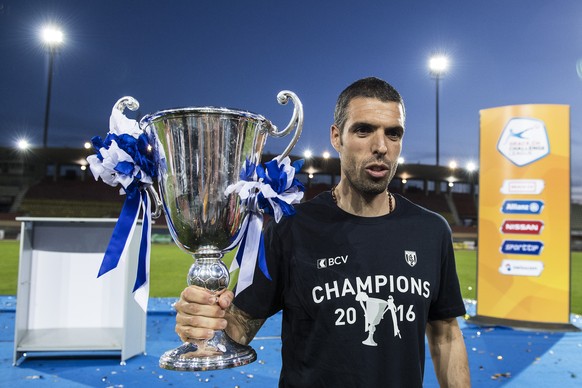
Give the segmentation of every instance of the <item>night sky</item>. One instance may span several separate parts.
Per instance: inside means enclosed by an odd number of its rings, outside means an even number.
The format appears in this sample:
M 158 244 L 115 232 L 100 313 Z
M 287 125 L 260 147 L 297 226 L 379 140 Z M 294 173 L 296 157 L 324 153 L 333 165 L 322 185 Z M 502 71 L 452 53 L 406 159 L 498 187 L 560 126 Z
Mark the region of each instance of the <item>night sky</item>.
M 479 110 L 498 106 L 535 103 L 571 105 L 573 199 L 582 201 L 582 132 L 580 122 L 582 118 L 582 1 L 554 1 L 526 0 L 477 2 L 444 0 L 338 1 L 236 1 L 216 0 L 128 1 L 0 0 L 0 146 L 12 146 L 24 136 L 36 147 L 42 144 L 48 73 L 48 52 L 38 37 L 44 23 L 59 24 L 66 38 L 55 59 L 48 140 L 48 146 L 79 147 L 94 135 L 106 135 L 112 105 L 121 96 L 130 95 L 141 101 L 140 115 L 174 107 L 193 106 L 223 106 L 249 110 L 263 115 L 283 128 L 291 117 L 292 107 L 277 105 L 276 93 L 285 88 L 294 91 L 301 98 L 305 111 L 305 130 L 293 154 L 298 155 L 309 149 L 316 155 L 332 150 L 328 137 L 336 97 L 343 88 L 356 79 L 372 75 L 388 80 L 402 93 L 407 107 L 407 125 L 402 154 L 407 163 L 435 164 L 435 81 L 428 72 L 428 60 L 432 53 L 446 53 L 452 65 L 440 84 L 440 164 L 456 159 L 462 165 L 469 161 L 478 162 Z M 268 139 L 267 151 L 281 152 L 287 141 Z

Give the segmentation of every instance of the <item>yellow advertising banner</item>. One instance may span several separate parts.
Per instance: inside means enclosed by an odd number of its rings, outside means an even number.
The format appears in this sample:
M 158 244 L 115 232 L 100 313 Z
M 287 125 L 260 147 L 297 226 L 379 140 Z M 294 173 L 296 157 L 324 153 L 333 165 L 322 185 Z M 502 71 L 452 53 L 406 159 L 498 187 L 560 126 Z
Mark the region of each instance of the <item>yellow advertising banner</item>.
M 568 324 L 570 315 L 570 121 L 569 105 L 517 105 L 480 110 L 480 162 L 477 283 L 477 315 L 473 320 L 477 322 L 490 318 L 518 326 L 520 322 L 532 322 L 544 324 Z

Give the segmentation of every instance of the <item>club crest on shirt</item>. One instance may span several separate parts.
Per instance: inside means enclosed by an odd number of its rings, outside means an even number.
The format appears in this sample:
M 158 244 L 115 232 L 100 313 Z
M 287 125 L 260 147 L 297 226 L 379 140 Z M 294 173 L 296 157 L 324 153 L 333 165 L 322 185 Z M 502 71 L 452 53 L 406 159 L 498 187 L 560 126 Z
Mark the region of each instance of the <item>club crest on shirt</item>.
M 405 261 L 412 267 L 414 267 L 416 265 L 417 261 L 417 256 L 415 251 L 405 251 Z

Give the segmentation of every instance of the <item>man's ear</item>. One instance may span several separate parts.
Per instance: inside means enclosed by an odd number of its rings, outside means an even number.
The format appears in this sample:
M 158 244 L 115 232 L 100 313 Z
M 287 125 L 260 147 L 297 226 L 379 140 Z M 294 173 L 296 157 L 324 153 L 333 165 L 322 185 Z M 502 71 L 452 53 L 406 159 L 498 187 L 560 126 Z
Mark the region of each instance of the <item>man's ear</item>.
M 341 140 L 341 131 L 335 124 L 331 126 L 330 131 L 330 140 L 331 144 L 335 150 L 339 153 L 340 152 Z

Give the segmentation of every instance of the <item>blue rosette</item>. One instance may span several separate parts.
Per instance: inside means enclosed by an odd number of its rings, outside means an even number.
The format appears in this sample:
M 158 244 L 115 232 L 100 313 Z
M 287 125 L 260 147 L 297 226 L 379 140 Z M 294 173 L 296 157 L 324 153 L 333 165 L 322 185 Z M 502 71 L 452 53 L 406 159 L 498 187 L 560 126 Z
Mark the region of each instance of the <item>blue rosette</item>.
M 264 165 L 256 165 L 247 160 L 243 169 L 240 174 L 240 180 L 226 189 L 225 194 L 237 193 L 246 211 L 240 230 L 232 243 L 226 250 L 231 250 L 238 246 L 238 251 L 231 265 L 230 272 L 240 268 L 236 292 L 239 293 L 252 284 L 256 266 L 258 265 L 264 275 L 270 280 L 266 262 L 263 231 L 264 214 L 269 214 L 278 222 L 284 217 L 292 216 L 295 212 L 293 204 L 299 203 L 303 198 L 305 189 L 303 185 L 295 176 L 300 170 L 303 165 L 304 161 L 300 160 L 291 163 L 289 157 L 282 158 L 278 156 Z

